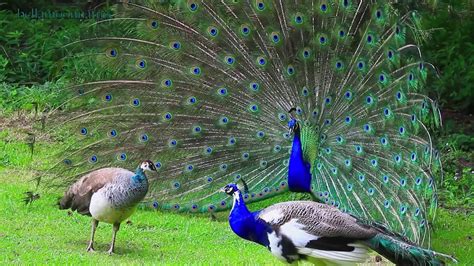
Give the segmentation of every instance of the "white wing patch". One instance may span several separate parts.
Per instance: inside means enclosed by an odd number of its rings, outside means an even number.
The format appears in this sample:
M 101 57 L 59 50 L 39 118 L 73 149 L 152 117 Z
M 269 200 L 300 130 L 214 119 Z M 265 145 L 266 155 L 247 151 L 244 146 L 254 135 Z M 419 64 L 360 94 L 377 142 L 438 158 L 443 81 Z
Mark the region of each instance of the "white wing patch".
M 259 217 L 260 218 L 266 222 L 271 224 L 275 224 L 284 217 L 283 213 L 278 209 L 277 208 L 273 208 L 273 209 L 269 211 L 265 211 L 260 214 Z
M 345 251 L 331 251 L 306 248 L 307 243 L 312 240 L 316 240 L 320 237 L 311 234 L 304 230 L 305 225 L 298 223 L 298 219 L 292 219 L 280 227 L 280 233 L 284 235 L 291 240 L 296 247 L 299 253 L 318 259 L 333 261 L 337 265 L 346 265 L 356 263 L 363 263 L 369 258 L 368 249 L 366 246 L 359 244 L 349 244 L 349 246 L 353 246 L 355 249 L 349 252 Z
M 317 240 L 319 237 L 308 233 L 308 232 L 304 230 L 305 225 L 298 223 L 298 219 L 291 219 L 290 221 L 284 224 L 280 227 L 280 233 L 284 235 L 290 239 L 296 247 L 305 247 L 308 242 L 312 240 Z

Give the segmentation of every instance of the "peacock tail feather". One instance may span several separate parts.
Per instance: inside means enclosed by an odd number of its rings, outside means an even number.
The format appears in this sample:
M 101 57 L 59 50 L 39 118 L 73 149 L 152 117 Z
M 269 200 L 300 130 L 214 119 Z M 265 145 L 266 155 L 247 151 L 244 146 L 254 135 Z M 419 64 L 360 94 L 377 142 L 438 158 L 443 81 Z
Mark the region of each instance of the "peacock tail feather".
M 69 147 L 59 153 L 57 164 L 40 181 L 46 185 L 64 187 L 86 173 L 107 166 L 115 166 L 132 169 L 143 159 L 152 159 L 159 170 L 158 177 L 152 175 L 147 203 L 155 208 L 182 211 L 216 211 L 230 208 L 233 199 L 217 191 L 226 184 L 244 179 L 250 191 L 244 197 L 246 201 L 255 201 L 287 190 L 289 155 L 292 145 L 292 135 L 288 132 L 289 110 L 295 108 L 294 116 L 302 123 L 301 134 L 304 157 L 311 164 L 312 190 L 323 201 L 355 215 L 385 223 L 392 230 L 400 232 L 415 242 L 422 243 L 428 239 L 428 219 L 436 204 L 433 170 L 439 167 L 439 157 L 424 121 L 428 118 L 440 121 L 437 105 L 422 92 L 430 64 L 424 62 L 416 44 L 420 36 L 416 13 L 400 14 L 385 0 L 242 1 L 163 1 L 123 2 L 116 7 L 117 16 L 95 23 L 86 37 L 65 47 L 70 61 L 86 57 L 106 69 L 105 73 L 78 73 L 78 84 L 67 88 L 71 96 L 61 107 L 50 112 L 48 133 L 64 138 Z M 64 106 L 71 110 L 66 116 L 60 111 Z

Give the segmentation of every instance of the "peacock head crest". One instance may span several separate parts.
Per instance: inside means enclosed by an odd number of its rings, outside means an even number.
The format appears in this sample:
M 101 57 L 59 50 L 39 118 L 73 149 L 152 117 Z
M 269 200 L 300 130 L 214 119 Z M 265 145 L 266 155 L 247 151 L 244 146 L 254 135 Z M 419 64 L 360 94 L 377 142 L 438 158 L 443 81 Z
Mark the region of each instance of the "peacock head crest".
M 152 161 L 148 160 L 146 160 L 141 163 L 140 168 L 144 171 L 156 171 L 157 173 L 157 169 Z
M 240 191 L 237 185 L 233 183 L 226 185 L 221 191 L 229 195 L 233 195 L 236 192 Z

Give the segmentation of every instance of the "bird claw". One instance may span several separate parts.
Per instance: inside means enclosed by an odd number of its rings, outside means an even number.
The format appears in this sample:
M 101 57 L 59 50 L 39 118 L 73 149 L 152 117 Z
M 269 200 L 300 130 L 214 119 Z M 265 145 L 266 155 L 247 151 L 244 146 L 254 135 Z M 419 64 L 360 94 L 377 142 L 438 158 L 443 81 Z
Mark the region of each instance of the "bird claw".
M 112 250 L 108 250 L 107 253 L 109 255 L 113 255 L 114 253 L 114 251 Z
M 87 249 L 87 252 L 91 252 L 91 253 L 95 252 L 94 248 L 91 246 L 90 245 Z

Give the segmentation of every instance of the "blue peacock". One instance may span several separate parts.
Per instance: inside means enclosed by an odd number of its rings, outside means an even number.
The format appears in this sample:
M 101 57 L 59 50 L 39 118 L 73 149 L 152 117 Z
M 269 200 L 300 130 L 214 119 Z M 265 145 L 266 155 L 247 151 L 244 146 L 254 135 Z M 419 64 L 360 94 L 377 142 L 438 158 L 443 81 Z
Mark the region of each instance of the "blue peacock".
M 242 197 L 248 202 L 260 200 L 288 190 L 309 193 L 319 201 L 361 218 L 376 221 L 420 244 L 429 241 L 429 220 L 436 207 L 434 174 L 441 166 L 428 129 L 423 122 L 427 119 L 440 124 L 439 112 L 435 103 L 423 93 L 423 87 L 432 65 L 423 60 L 417 44 L 422 37 L 416 12 L 401 14 L 385 0 L 323 0 L 305 1 L 232 0 L 228 1 L 162 1 L 122 2 L 116 6 L 116 17 L 94 23 L 89 36 L 65 46 L 68 61 L 86 58 L 107 71 L 89 76 L 78 71 L 78 84 L 67 88 L 70 96 L 60 107 L 48 113 L 47 133 L 64 140 L 67 148 L 59 153 L 57 163 L 39 181 L 49 186 L 65 187 L 85 174 L 104 167 L 131 168 L 144 157 L 152 158 L 159 173 L 159 182 L 151 178 L 146 202 L 150 207 L 178 211 L 201 212 L 225 210 L 231 207 L 233 198 L 219 191 L 224 185 L 244 179 L 250 190 Z

